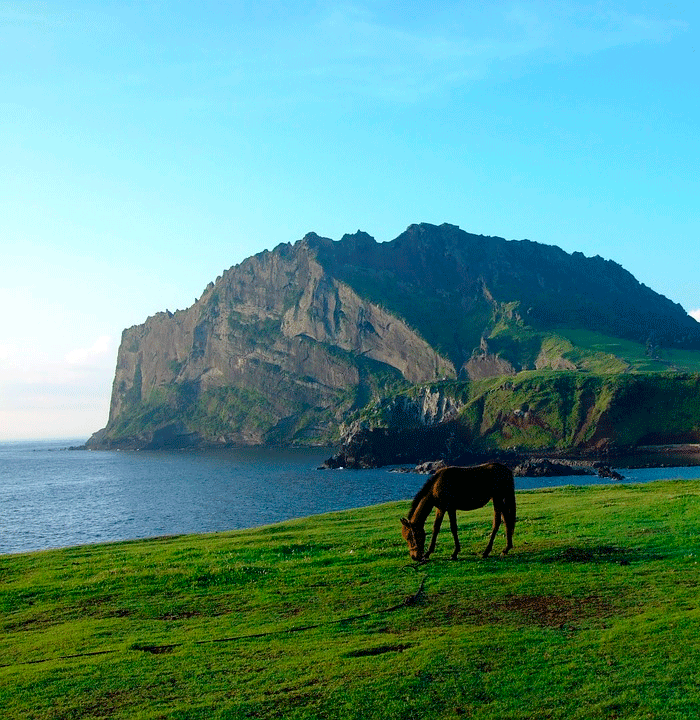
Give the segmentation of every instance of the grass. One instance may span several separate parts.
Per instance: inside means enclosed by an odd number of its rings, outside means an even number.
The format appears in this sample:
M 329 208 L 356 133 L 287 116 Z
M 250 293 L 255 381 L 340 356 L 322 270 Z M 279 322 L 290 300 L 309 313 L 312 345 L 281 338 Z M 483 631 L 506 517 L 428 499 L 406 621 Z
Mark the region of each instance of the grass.
M 588 352 L 591 358 L 581 364 L 592 372 L 617 372 L 624 371 L 625 367 L 619 367 L 620 362 L 628 365 L 627 371 L 636 372 L 658 372 L 663 371 L 700 372 L 700 352 L 692 350 L 681 350 L 673 348 L 655 348 L 653 357 L 649 356 L 645 345 L 633 341 L 609 336 L 597 332 L 581 329 L 557 329 L 558 334 L 570 341 L 578 348 Z M 570 357 L 575 363 L 581 360 L 573 350 Z
M 407 502 L 314 517 L 255 530 L 200 536 L 183 536 L 0 557 L 0 704 L 3 718 L 281 718 L 688 718 L 700 708 L 700 610 L 698 606 L 700 481 L 669 481 L 636 486 L 574 487 L 519 493 L 515 549 L 509 557 L 480 558 L 490 523 L 490 508 L 459 514 L 462 560 L 449 562 L 452 539 L 444 527 L 434 558 L 423 567 L 410 564 L 397 522 Z

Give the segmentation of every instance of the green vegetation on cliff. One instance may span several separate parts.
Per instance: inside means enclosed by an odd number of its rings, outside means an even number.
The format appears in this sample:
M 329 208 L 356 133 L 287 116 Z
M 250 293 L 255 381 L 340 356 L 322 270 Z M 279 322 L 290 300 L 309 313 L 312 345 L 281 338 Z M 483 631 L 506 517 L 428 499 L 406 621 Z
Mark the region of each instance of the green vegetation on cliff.
M 436 419 L 440 422 L 451 421 L 456 424 L 453 433 L 462 451 L 485 452 L 493 450 L 540 451 L 630 449 L 641 445 L 700 442 L 700 375 L 675 373 L 597 374 L 565 371 L 525 371 L 516 375 L 472 381 L 448 381 L 419 386 L 371 404 L 354 418 L 369 428 L 425 428 L 431 425 L 431 418 L 426 419 L 426 406 L 439 403 L 448 410 Z M 436 447 L 435 458 L 443 455 Z
M 146 438 L 156 429 L 175 424 L 186 426 L 189 432 L 196 432 L 213 438 L 224 437 L 234 428 L 243 425 L 252 428 L 268 428 L 271 414 L 267 409 L 265 397 L 256 391 L 233 387 L 213 388 L 200 393 L 191 383 L 184 382 L 154 389 L 148 397 L 136 403 L 113 424 L 112 433 L 115 441 L 137 438 Z
M 646 718 L 682 720 L 695 716 L 700 705 L 700 613 L 697 602 L 700 481 L 666 481 L 646 485 L 598 486 L 517 493 L 518 513 L 513 552 L 504 558 L 479 559 L 490 527 L 490 507 L 458 515 L 463 550 L 459 562 L 448 561 L 452 540 L 444 529 L 430 563 L 413 567 L 398 528 L 408 502 L 331 514 L 248 531 L 82 547 L 0 557 L 0 704 L 4 720 L 113 719 L 133 720 L 217 720 L 247 718 L 394 720 L 409 718 L 500 720 L 542 717 L 571 720 Z
M 526 372 L 513 378 L 477 383 L 474 389 L 474 403 L 483 409 L 479 417 L 465 415 L 465 424 L 474 435 L 476 445 L 481 448 L 556 450 L 595 448 L 600 444 L 609 448 L 633 448 L 641 445 L 674 442 L 698 442 L 700 438 L 700 375 L 655 373 L 593 375 L 570 372 Z

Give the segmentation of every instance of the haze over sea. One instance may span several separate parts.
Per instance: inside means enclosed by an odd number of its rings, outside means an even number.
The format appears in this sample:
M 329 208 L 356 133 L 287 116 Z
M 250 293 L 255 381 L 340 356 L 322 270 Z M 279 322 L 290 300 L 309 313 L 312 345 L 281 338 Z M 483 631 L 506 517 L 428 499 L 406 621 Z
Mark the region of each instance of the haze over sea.
M 316 469 L 332 453 L 330 449 L 274 449 L 252 448 L 188 452 L 129 452 L 69 451 L 68 446 L 82 444 L 83 440 L 67 441 L 0 442 L 0 554 L 13 553 L 84 544 L 188 533 L 212 532 L 253 527 L 309 515 L 411 498 L 425 480 L 417 474 L 391 472 L 389 468 L 359 471 Z M 625 482 L 644 482 L 659 479 L 699 477 L 700 467 L 668 467 L 624 470 Z M 592 475 L 555 478 L 515 478 L 517 490 L 567 484 L 610 483 Z

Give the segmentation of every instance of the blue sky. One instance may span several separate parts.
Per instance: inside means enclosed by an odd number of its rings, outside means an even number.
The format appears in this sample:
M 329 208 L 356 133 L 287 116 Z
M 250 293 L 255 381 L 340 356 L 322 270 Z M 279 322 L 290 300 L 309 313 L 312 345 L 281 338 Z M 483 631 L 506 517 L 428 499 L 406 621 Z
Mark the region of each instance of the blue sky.
M 412 222 L 453 223 L 470 232 L 533 240 L 616 260 L 643 282 L 693 312 L 700 308 L 700 179 L 700 119 L 697 48 L 699 13 L 696 3 L 590 2 L 317 2 L 33 1 L 0 3 L 0 195 L 5 255 L 0 286 L 0 438 L 85 437 L 106 424 L 120 331 L 161 310 L 186 308 L 221 271 L 257 252 L 314 232 L 336 239 L 360 228 L 382 241 L 393 239 Z

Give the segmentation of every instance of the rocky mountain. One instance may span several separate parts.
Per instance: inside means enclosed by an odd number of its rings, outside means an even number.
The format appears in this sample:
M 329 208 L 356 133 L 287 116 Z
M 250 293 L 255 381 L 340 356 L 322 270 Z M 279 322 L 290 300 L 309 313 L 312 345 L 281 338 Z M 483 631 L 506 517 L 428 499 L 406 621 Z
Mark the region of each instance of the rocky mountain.
M 108 425 L 88 442 L 91 447 L 171 447 L 244 444 L 327 444 L 337 440 L 341 424 L 384 398 L 416 387 L 453 379 L 471 383 L 530 370 L 553 372 L 626 372 L 638 370 L 692 369 L 700 343 L 700 325 L 679 306 L 642 285 L 616 263 L 532 242 L 471 235 L 452 225 L 413 225 L 392 242 L 379 243 L 362 231 L 335 241 L 310 233 L 295 244 L 284 244 L 250 258 L 224 272 L 189 309 L 158 314 L 124 331 L 118 355 Z

